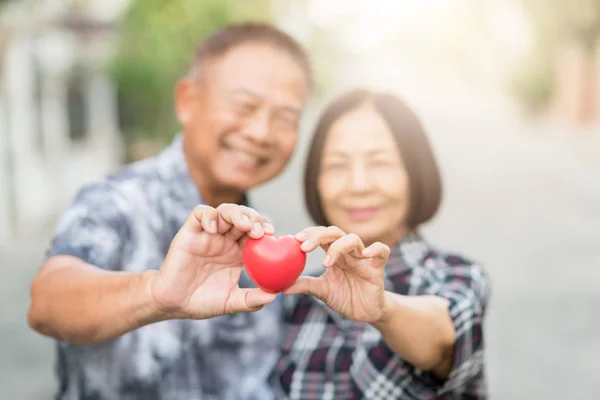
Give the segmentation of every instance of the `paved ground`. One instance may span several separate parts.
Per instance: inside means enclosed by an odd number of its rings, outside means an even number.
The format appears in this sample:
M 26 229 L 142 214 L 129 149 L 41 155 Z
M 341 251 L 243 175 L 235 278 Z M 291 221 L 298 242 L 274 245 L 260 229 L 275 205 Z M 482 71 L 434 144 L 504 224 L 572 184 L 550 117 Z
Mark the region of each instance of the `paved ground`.
M 493 280 L 494 290 L 487 326 L 488 348 L 488 368 L 493 399 L 555 399 L 590 400 L 600 398 L 600 324 L 597 311 L 600 305 L 600 131 L 578 132 L 555 125 L 525 125 L 509 117 L 489 117 L 482 113 L 478 118 L 463 118 L 450 112 L 442 113 L 433 109 L 423 116 L 441 161 L 446 182 L 446 199 L 439 216 L 426 230 L 427 235 L 441 246 L 461 251 L 487 265 Z M 31 332 L 25 325 L 25 314 L 28 303 L 28 283 L 36 268 L 44 243 L 35 241 L 0 246 L 3 276 L 0 283 L 0 397 L 8 399 L 50 399 L 54 389 L 51 373 L 52 351 L 51 342 Z M 269 212 L 283 233 L 293 233 L 308 223 L 301 200 L 300 169 L 304 147 L 301 148 L 297 158 L 287 172 L 275 182 L 256 191 L 253 196 L 258 206 Z

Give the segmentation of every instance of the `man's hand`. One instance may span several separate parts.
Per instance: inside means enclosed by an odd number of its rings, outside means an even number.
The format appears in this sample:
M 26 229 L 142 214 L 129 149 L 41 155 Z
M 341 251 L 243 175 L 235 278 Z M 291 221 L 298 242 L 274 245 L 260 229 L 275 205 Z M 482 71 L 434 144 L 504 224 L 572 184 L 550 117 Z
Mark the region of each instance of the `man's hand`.
M 153 277 L 150 285 L 153 297 L 169 318 L 181 318 L 204 319 L 231 313 L 256 311 L 275 299 L 275 295 L 266 293 L 259 289 L 242 289 L 237 286 L 242 270 L 242 248 L 248 238 L 259 238 L 266 234 L 274 234 L 274 228 L 268 221 L 251 208 L 233 204 L 223 204 L 215 209 L 206 205 L 197 206 L 188 218 L 173 240 L 161 269 Z

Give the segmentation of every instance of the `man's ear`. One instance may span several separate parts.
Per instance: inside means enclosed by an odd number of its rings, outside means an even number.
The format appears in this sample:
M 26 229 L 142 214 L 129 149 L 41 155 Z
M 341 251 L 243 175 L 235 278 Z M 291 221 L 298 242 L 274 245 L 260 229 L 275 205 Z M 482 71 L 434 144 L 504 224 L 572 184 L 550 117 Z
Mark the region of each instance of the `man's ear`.
M 175 101 L 175 110 L 178 121 L 183 126 L 187 125 L 190 121 L 193 114 L 196 90 L 195 84 L 193 80 L 186 78 L 182 78 L 177 83 L 175 87 L 174 97 Z

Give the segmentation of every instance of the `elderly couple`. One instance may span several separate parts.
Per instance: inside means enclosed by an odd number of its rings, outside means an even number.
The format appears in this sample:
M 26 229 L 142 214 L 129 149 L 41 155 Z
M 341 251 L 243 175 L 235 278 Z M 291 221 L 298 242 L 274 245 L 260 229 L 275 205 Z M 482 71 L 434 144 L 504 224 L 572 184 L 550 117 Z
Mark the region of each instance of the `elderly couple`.
M 302 111 L 311 90 L 311 67 L 305 52 L 291 37 L 269 25 L 245 23 L 226 27 L 199 44 L 190 74 L 176 83 L 175 110 L 183 131 L 160 155 L 128 166 L 82 189 L 62 217 L 46 259 L 33 282 L 29 324 L 39 332 L 57 339 L 58 399 L 356 399 L 483 399 L 487 397 L 482 326 L 490 294 L 489 279 L 480 265 L 432 246 L 419 233 L 419 226 L 435 214 L 440 203 L 442 186 L 435 158 L 419 120 L 404 102 L 390 94 L 356 90 L 336 98 L 323 112 L 314 132 L 305 171 L 305 199 L 314 224 L 295 235 L 305 253 L 323 247 L 325 272 L 319 277 L 301 277 L 281 295 L 269 294 L 254 286 L 242 269 L 242 249 L 247 239 L 273 234 L 275 227 L 247 203 L 246 192 L 278 175 L 287 165 L 295 148 Z

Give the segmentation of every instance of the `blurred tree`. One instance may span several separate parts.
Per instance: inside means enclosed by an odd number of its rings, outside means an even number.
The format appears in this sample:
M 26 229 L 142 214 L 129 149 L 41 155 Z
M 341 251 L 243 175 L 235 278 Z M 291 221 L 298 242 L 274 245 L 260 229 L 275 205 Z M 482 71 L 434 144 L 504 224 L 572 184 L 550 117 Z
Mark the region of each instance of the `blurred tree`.
M 512 94 L 519 100 L 523 112 L 529 116 L 536 116 L 546 111 L 549 107 L 555 93 L 555 64 L 553 54 L 549 45 L 538 39 L 534 48 L 523 61 L 519 68 L 515 71 L 511 85 Z
M 2 72 L 2 63 L 4 59 L 4 53 L 8 45 L 9 40 L 11 36 L 12 27 L 0 20 L 0 75 Z M 0 0 L 0 13 L 4 12 L 3 8 L 9 3 L 10 3 L 16 0 Z
M 177 131 L 178 127 L 173 110 L 173 88 L 178 78 L 186 73 L 194 49 L 200 40 L 228 23 L 240 20 L 270 20 L 270 0 L 265 0 L 133 0 L 120 28 L 118 49 L 109 70 L 118 88 L 120 104 L 121 125 L 129 144 L 139 141 L 150 142 L 162 145 L 169 141 Z
M 542 0 L 523 0 L 524 5 L 528 12 L 533 23 L 536 36 L 536 46 L 530 57 L 526 60 L 522 69 L 518 73 L 515 85 L 516 94 L 530 111 L 538 111 L 547 107 L 556 92 L 555 72 L 557 55 L 566 42 L 581 50 L 584 63 L 590 64 L 594 62 L 600 39 L 600 0 L 556 0 L 552 1 Z M 591 65 L 583 67 L 593 69 Z

